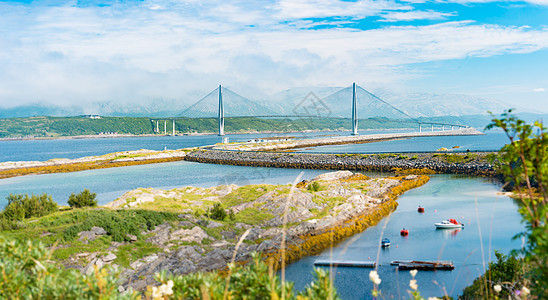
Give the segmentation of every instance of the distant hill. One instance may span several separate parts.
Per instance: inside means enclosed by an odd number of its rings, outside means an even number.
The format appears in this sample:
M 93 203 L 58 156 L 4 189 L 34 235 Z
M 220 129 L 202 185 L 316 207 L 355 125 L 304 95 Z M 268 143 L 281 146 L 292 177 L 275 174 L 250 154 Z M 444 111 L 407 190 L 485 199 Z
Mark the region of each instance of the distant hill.
M 227 88 L 225 95 L 225 116 L 235 115 L 250 116 L 258 114 L 278 114 L 285 115 L 304 114 L 303 109 L 311 110 L 316 105 L 324 106 L 323 115 L 328 114 L 334 116 L 351 117 L 351 89 L 338 87 L 299 87 L 282 91 L 272 95 L 264 95 L 252 89 L 240 89 L 234 90 L 242 96 L 230 92 Z M 29 105 L 10 108 L 0 108 L 0 118 L 43 116 L 71 116 L 87 114 L 96 114 L 106 116 L 133 117 L 169 117 L 181 115 L 186 109 L 187 114 L 199 117 L 211 117 L 216 115 L 217 105 L 217 93 L 214 91 L 202 101 L 201 107 L 196 106 L 189 109 L 195 102 L 207 95 L 201 92 L 194 92 L 183 99 L 169 99 L 159 98 L 137 103 L 127 100 L 123 102 L 103 102 L 89 103 L 84 106 L 73 105 L 69 107 L 38 105 Z M 512 106 L 500 101 L 461 94 L 399 93 L 385 89 L 378 89 L 370 91 L 386 102 L 414 118 L 423 117 L 462 116 L 487 115 L 487 111 L 499 113 Z M 393 108 L 378 101 L 373 101 L 373 98 L 362 90 L 358 90 L 358 113 L 360 118 L 377 117 L 392 117 L 399 114 Z M 309 99 L 317 97 L 320 103 L 312 103 Z M 252 99 L 250 103 L 246 98 Z

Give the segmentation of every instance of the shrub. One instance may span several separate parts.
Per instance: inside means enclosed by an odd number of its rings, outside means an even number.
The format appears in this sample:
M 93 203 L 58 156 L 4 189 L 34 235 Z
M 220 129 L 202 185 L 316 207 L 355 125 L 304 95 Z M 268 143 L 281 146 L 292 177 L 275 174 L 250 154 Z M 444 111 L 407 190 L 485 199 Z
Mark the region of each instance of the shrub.
M 58 204 L 52 200 L 51 196 L 46 194 L 38 195 L 31 195 L 29 198 L 28 194 L 22 195 L 17 195 L 11 194 L 6 198 L 9 202 L 0 214 L 0 229 L 3 230 L 11 229 L 16 227 L 17 222 L 28 218 L 45 216 L 52 213 L 58 211 Z
M 98 270 L 87 276 L 74 269 L 68 269 L 60 268 L 48 262 L 51 254 L 43 244 L 37 242 L 13 240 L 9 241 L 0 236 L 0 274 L 3 274 L 0 283 L 0 298 L 5 299 L 135 299 L 136 295 L 132 292 L 123 295 L 119 294 L 117 289 L 118 285 L 114 274 L 109 273 L 107 269 Z
M 322 190 L 322 188 L 323 188 L 319 182 L 316 181 L 308 185 L 307 190 L 311 192 L 316 192 Z
M 227 216 L 227 214 L 223 207 L 222 207 L 220 203 L 215 203 L 212 208 L 208 208 L 208 211 L 206 212 L 206 216 L 214 220 L 218 220 L 223 221 Z
M 85 189 L 77 195 L 76 196 L 73 192 L 69 197 L 68 203 L 70 207 L 80 208 L 83 207 L 93 207 L 97 206 L 96 193 L 90 193 L 89 189 Z

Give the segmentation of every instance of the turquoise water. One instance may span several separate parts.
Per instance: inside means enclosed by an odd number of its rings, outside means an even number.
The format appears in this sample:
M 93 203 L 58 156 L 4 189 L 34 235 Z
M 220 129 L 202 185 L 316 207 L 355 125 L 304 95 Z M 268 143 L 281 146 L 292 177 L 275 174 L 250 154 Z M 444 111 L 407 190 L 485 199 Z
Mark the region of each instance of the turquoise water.
M 422 297 L 441 296 L 446 293 L 455 297 L 479 275 L 483 273 L 483 261 L 487 262 L 494 258 L 494 249 L 499 250 L 506 254 L 512 249 L 520 248 L 521 241 L 512 241 L 512 237 L 525 227 L 519 223 L 521 219 L 517 211 L 517 205 L 509 197 L 498 195 L 499 186 L 484 178 L 446 175 L 434 175 L 427 184 L 419 188 L 409 191 L 398 199 L 399 206 L 396 211 L 377 225 L 341 243 L 332 250 L 326 250 L 318 256 L 308 257 L 288 266 L 286 273 L 287 279 L 295 282 L 295 286 L 300 289 L 312 279 L 313 261 L 319 258 L 326 259 L 331 258 L 343 260 L 375 260 L 379 253 L 379 265 L 378 270 L 381 280 L 380 289 L 385 299 L 409 299 L 409 281 L 411 277 L 408 271 L 399 271 L 389 263 L 393 260 L 452 260 L 456 268 L 451 271 L 420 271 L 416 277 Z M 368 275 L 371 269 L 338 267 L 334 269 L 336 287 L 343 299 L 371 299 L 371 291 L 373 287 Z M 433 223 L 454 217 L 466 225 L 463 230 L 436 230 Z M 390 238 L 392 245 L 387 249 L 379 249 L 381 236 Z M 410 230 L 409 236 L 405 237 L 400 236 L 399 231 L 404 227 Z M 424 214 L 419 214 L 416 209 L 420 205 L 426 209 Z
M 170 189 L 183 186 L 189 186 L 208 187 L 227 184 L 235 184 L 240 185 L 264 183 L 277 184 L 285 184 L 293 182 L 300 172 L 304 172 L 303 179 L 310 179 L 326 171 L 319 170 L 309 170 L 262 168 L 221 165 L 207 164 L 181 161 L 169 163 L 142 165 L 116 168 L 92 170 L 78 172 L 23 176 L 0 180 L 0 207 L 4 207 L 7 203 L 6 197 L 10 194 L 37 194 L 46 193 L 51 195 L 56 202 L 65 205 L 71 193 L 77 193 L 86 188 L 97 194 L 97 198 L 100 205 L 113 201 L 128 191 L 138 188 L 145 188 L 150 187 L 164 189 Z
M 371 153 L 394 152 L 424 152 L 435 151 L 443 147 L 450 149 L 457 147 L 452 151 L 465 151 L 468 149 L 472 151 L 497 151 L 509 141 L 503 132 L 489 131 L 486 135 L 472 136 L 449 136 L 421 137 L 372 143 L 322 146 L 302 150 L 298 152 L 327 153 Z
M 102 155 L 115 152 L 145 149 L 154 150 L 175 149 L 211 145 L 222 142 L 224 138 L 228 138 L 230 142 L 244 142 L 252 139 L 269 137 L 290 136 L 306 138 L 311 138 L 320 136 L 339 135 L 349 135 L 350 131 L 337 131 L 335 132 L 280 133 L 244 134 L 229 134 L 223 137 L 215 135 L 185 136 L 169 136 L 135 137 L 101 138 L 73 139 L 31 140 L 6 140 L 0 141 L 0 162 L 11 161 L 43 161 L 55 158 L 67 158 L 71 159 L 88 156 Z M 388 130 L 384 131 L 361 131 L 360 134 L 373 134 L 380 133 L 403 132 L 401 131 Z
M 351 238 L 332 249 L 334 259 L 375 260 L 379 252 L 379 272 L 382 281 L 380 288 L 385 298 L 408 299 L 410 274 L 406 271 L 399 272 L 388 263 L 392 260 L 419 259 L 430 260 L 439 259 L 455 261 L 456 269 L 452 271 L 420 271 L 417 277 L 419 288 L 423 296 L 441 296 L 445 292 L 454 297 L 483 272 L 483 261 L 488 262 L 494 257 L 493 250 L 497 249 L 505 253 L 520 246 L 520 241 L 512 241 L 511 237 L 523 229 L 515 202 L 507 197 L 495 194 L 499 189 L 499 185 L 485 178 L 435 174 L 425 186 L 409 191 L 399 198 L 399 207 L 389 218 L 385 218 L 381 223 Z M 262 183 L 283 184 L 293 182 L 300 172 L 304 172 L 303 179 L 310 179 L 326 171 L 248 167 L 202 164 L 182 161 L 169 163 L 135 166 L 67 173 L 24 176 L 0 180 L 0 208 L 6 204 L 5 197 L 11 193 L 49 193 L 59 204 L 66 204 L 69 195 L 87 188 L 96 193 L 100 205 L 114 200 L 127 191 L 137 188 L 148 187 L 167 189 L 185 186 L 207 187 L 233 183 L 239 185 Z M 29 160 L 42 160 L 58 157 L 70 158 L 144 148 L 161 150 L 165 148 L 172 149 L 216 143 L 221 138 L 216 136 L 204 136 L 190 137 L 125 138 L 76 140 L 20 141 L 0 141 L 0 161 L 15 160 L 25 157 Z M 369 299 L 372 285 L 368 277 L 370 269 L 348 268 L 338 268 L 334 270 L 336 287 L 344 299 Z M 356 146 L 357 151 L 365 151 L 360 146 L 376 146 L 388 151 L 404 151 L 397 149 L 428 148 L 438 147 L 440 140 L 445 148 L 455 143 L 433 138 L 407 140 L 357 145 L 346 145 L 347 149 L 335 147 L 340 152 L 347 152 L 352 147 Z M 331 249 L 318 256 L 305 258 L 289 266 L 286 273 L 288 279 L 295 282 L 296 288 L 300 289 L 312 280 L 313 261 L 319 257 L 330 258 Z M 498 147 L 503 140 L 499 135 L 472 137 L 466 144 L 462 138 L 460 145 L 483 147 L 489 146 Z M 461 231 L 435 230 L 433 223 L 449 218 L 457 218 L 467 224 Z M 379 251 L 378 246 L 382 234 L 392 240 L 392 247 Z M 408 237 L 401 237 L 398 232 L 403 226 L 411 230 Z M 423 215 L 415 212 L 418 205 L 425 207 L 426 211 Z M 239 135 L 240 140 L 261 136 L 257 135 Z M 383 174 L 369 173 L 375 177 Z M 237 137 L 231 136 L 232 141 Z

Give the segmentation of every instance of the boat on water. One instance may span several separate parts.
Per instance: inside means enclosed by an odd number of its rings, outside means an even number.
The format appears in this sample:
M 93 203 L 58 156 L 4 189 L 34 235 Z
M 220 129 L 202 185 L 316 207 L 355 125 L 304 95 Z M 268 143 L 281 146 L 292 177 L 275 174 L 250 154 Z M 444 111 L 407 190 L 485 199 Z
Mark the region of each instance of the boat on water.
M 409 234 L 409 230 L 408 230 L 404 228 L 400 231 L 400 234 L 403 236 L 407 236 Z
M 448 219 L 450 220 L 445 220 L 439 223 L 434 223 L 436 229 L 448 229 L 463 228 L 464 226 L 464 224 L 460 223 L 454 219 Z
M 390 245 L 390 240 L 387 238 L 383 238 L 381 242 L 381 245 L 383 248 L 391 246 Z
M 424 213 L 425 209 L 424 211 L 424 207 L 421 207 L 419 204 L 418 211 L 420 213 Z

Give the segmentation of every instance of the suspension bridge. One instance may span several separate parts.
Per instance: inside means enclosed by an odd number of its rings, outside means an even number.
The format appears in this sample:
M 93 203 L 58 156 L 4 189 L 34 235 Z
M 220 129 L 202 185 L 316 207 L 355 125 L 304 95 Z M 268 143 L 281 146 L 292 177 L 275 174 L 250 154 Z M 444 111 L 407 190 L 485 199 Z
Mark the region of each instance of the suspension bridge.
M 171 118 L 173 135 L 175 134 L 175 119 L 217 119 L 218 127 L 218 134 L 221 136 L 225 134 L 225 118 L 249 118 L 316 119 L 332 119 L 351 120 L 351 129 L 352 135 L 358 135 L 359 121 L 370 120 L 375 120 L 382 123 L 402 123 L 415 124 L 420 132 L 430 129 L 430 131 L 440 130 L 468 128 L 466 125 L 435 122 L 424 122 L 416 119 L 353 82 L 352 86 L 344 88 L 323 98 L 317 96 L 311 92 L 293 107 L 289 112 L 287 108 L 273 108 L 258 103 L 240 95 L 227 88 L 220 85 L 202 98 L 176 116 Z M 160 121 L 156 119 L 155 128 L 156 133 L 161 133 Z M 168 130 L 166 121 L 164 121 L 164 133 L 167 134 Z

